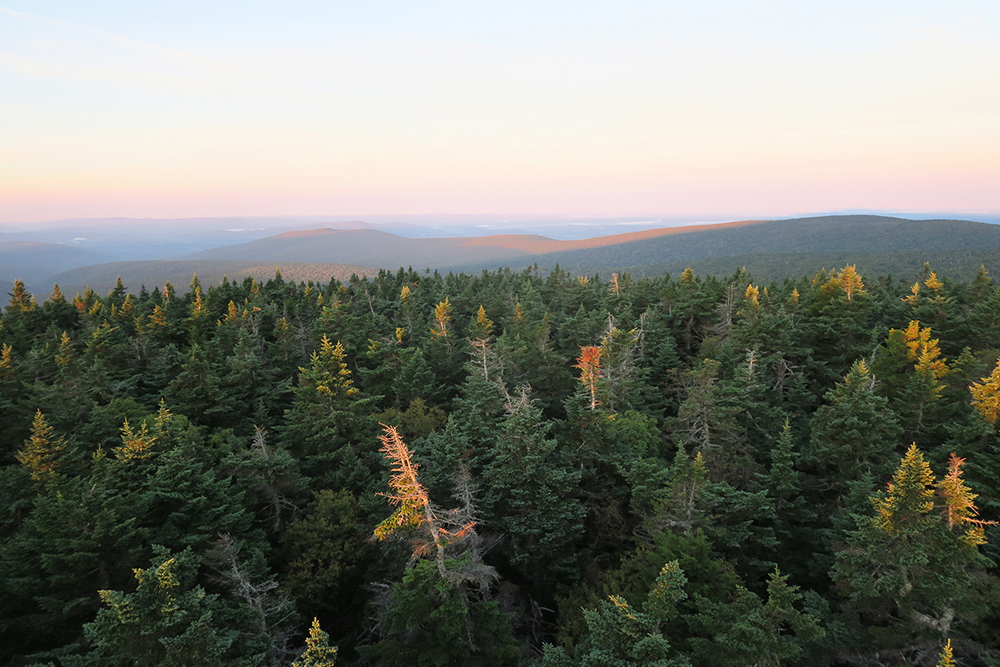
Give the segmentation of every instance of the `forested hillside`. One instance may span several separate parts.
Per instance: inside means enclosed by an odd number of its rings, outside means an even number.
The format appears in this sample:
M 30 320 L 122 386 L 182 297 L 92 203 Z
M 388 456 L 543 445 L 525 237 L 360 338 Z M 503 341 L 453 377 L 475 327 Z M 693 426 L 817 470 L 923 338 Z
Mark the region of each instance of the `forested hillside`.
M 171 261 L 114 262 L 68 270 L 54 276 L 56 283 L 62 285 L 70 293 L 86 291 L 88 287 L 102 293 L 112 290 L 124 275 L 135 282 L 130 284 L 138 289 L 129 290 L 137 293 L 144 284 L 154 285 L 169 282 L 184 284 L 190 281 L 192 275 L 198 275 L 204 285 L 216 285 L 222 283 L 229 275 L 255 278 L 263 282 L 279 273 L 289 280 L 323 282 L 333 278 L 346 281 L 353 273 L 362 277 L 378 274 L 378 269 L 351 264 L 321 263 L 317 264 L 284 262 L 259 264 L 253 261 L 241 260 Z
M 722 277 L 741 265 L 761 281 L 806 275 L 851 263 L 868 275 L 909 275 L 926 261 L 954 279 L 972 280 L 981 264 L 991 271 L 1000 271 L 1000 225 L 964 220 L 916 220 L 874 215 L 840 215 L 782 220 L 758 220 L 654 229 L 563 241 L 530 233 L 414 239 L 403 225 L 383 226 L 400 234 L 390 233 L 359 221 L 274 234 L 243 243 L 227 243 L 195 253 L 150 259 L 159 242 L 155 237 L 141 244 L 134 237 L 125 245 L 106 244 L 117 261 L 81 261 L 88 255 L 82 248 L 61 248 L 77 260 L 73 264 L 25 269 L 28 257 L 0 251 L 0 278 L 23 279 L 30 289 L 47 289 L 54 282 L 76 291 L 88 285 L 103 293 L 112 288 L 120 275 L 133 290 L 145 285 L 186 282 L 196 272 L 206 285 L 219 283 L 224 275 L 264 279 L 278 268 L 289 280 L 324 280 L 331 275 L 344 281 L 353 272 L 363 276 L 402 266 L 443 271 L 477 273 L 484 269 L 537 267 L 544 276 L 557 267 L 575 275 L 600 275 L 607 281 L 612 273 L 630 272 L 635 278 L 685 270 Z M 222 239 L 208 231 L 204 237 L 188 234 L 190 243 Z M 232 230 L 231 234 L 260 234 L 265 230 Z
M 1000 440 L 1000 290 L 985 271 L 963 283 L 925 268 L 916 282 L 865 275 L 848 266 L 836 272 L 766 284 L 741 271 L 725 278 L 673 275 L 576 278 L 561 270 L 444 274 L 403 270 L 326 283 L 255 279 L 130 293 L 122 283 L 109 293 L 32 295 L 15 282 L 0 325 L 0 664 L 69 666 L 168 665 L 647 665 L 689 667 L 760 665 L 1000 665 L 1000 488 Z

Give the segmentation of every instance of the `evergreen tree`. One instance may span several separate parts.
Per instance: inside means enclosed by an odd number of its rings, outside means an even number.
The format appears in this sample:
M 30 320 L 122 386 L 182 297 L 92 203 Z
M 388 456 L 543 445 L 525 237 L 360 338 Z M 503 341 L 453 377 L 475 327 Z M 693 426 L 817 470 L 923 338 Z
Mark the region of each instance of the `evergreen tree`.
M 768 579 L 766 602 L 742 586 L 738 586 L 731 600 L 721 604 L 704 598 L 697 601 L 699 612 L 692 622 L 703 634 L 707 634 L 711 639 L 700 637 L 692 640 L 693 652 L 699 663 L 723 666 L 728 665 L 780 665 L 784 661 L 794 658 L 802 653 L 802 643 L 821 639 L 825 634 L 815 617 L 792 606 L 803 597 L 796 586 L 789 585 L 786 578 L 776 569 Z
M 52 479 L 61 463 L 63 446 L 62 438 L 57 438 L 39 409 L 32 424 L 32 431 L 30 439 L 25 443 L 24 447 L 17 455 L 17 459 L 30 470 L 31 479 L 38 482 L 46 482 Z
M 321 484 L 320 488 L 347 488 L 358 492 L 369 482 L 371 475 L 368 460 L 361 458 L 367 448 L 356 446 L 371 436 L 371 424 L 363 412 L 374 399 L 361 397 L 353 381 L 345 360 L 345 351 L 340 343 L 334 344 L 324 335 L 319 350 L 312 353 L 310 368 L 300 368 L 299 381 L 293 391 L 295 398 L 291 408 L 286 412 L 285 425 L 281 434 L 281 444 L 303 463 L 303 470 Z
M 96 620 L 85 626 L 87 637 L 94 645 L 93 652 L 84 660 L 76 661 L 80 665 L 133 665 L 154 667 L 241 664 L 248 664 L 232 656 L 231 649 L 239 646 L 237 629 L 218 627 L 212 614 L 218 607 L 218 596 L 207 594 L 202 587 L 192 584 L 197 565 L 194 555 L 188 550 L 173 554 L 165 548 L 157 546 L 149 568 L 134 570 L 138 586 L 133 593 L 102 589 L 101 600 L 107 606 L 99 611 Z
M 862 479 L 867 472 L 879 479 L 887 478 L 892 469 L 887 461 L 901 439 L 902 431 L 897 418 L 889 406 L 889 400 L 875 392 L 876 378 L 863 360 L 858 360 L 840 383 L 824 395 L 825 404 L 818 408 L 810 421 L 812 432 L 807 464 L 816 474 L 819 489 L 826 493 L 833 493 L 833 505 L 839 505 L 850 484 Z
M 983 612 L 978 589 L 993 586 L 985 572 L 989 564 L 978 549 L 984 540 L 982 526 L 975 518 L 973 498 L 960 478 L 960 462 L 954 463 L 948 477 L 938 487 L 943 493 L 936 500 L 934 476 L 922 453 L 913 444 L 902 459 L 888 488 L 871 499 L 875 514 L 856 516 L 857 529 L 847 534 L 847 547 L 838 552 L 833 574 L 842 590 L 867 621 L 869 646 L 874 650 L 911 643 L 923 637 L 947 637 L 959 626 L 973 627 Z
M 306 643 L 307 647 L 298 660 L 292 663 L 292 667 L 334 667 L 338 648 L 328 646 L 328 634 L 321 630 L 318 619 L 314 618 Z
M 600 665 L 675 667 L 685 667 L 691 664 L 687 657 L 678 654 L 662 631 L 661 625 L 677 616 L 677 603 L 688 597 L 685 588 L 687 580 L 676 561 L 664 566 L 640 610 L 634 609 L 620 596 L 611 596 L 596 609 L 583 612 L 590 633 L 577 652 L 577 661 L 570 660 L 563 649 L 546 645 L 542 664 L 548 667 L 562 667 L 577 664 L 590 667 Z
M 282 539 L 285 573 L 282 580 L 283 585 L 301 604 L 303 608 L 326 614 L 335 614 L 346 620 L 359 612 L 356 593 L 358 564 L 366 550 L 357 523 L 360 517 L 358 503 L 350 492 L 325 490 L 317 493 L 303 516 L 290 524 Z
M 491 457 L 483 473 L 487 525 L 507 537 L 511 565 L 529 581 L 544 582 L 545 587 L 560 581 L 570 581 L 578 575 L 577 554 L 585 511 L 579 501 L 573 496 L 582 475 L 564 455 L 558 452 L 556 440 L 546 438 L 548 426 L 542 422 L 540 409 L 533 405 L 528 394 L 524 392 L 510 405 Z
M 364 655 L 376 659 L 378 664 L 393 665 L 425 664 L 443 665 L 474 658 L 477 663 L 488 665 L 509 664 L 518 651 L 512 637 L 509 616 L 500 611 L 495 601 L 490 600 L 489 589 L 496 577 L 495 571 L 482 563 L 481 545 L 476 532 L 475 510 L 467 478 L 459 477 L 459 489 L 455 494 L 463 499 L 463 507 L 445 513 L 434 505 L 418 476 L 418 467 L 409 448 L 392 427 L 387 427 L 382 438 L 382 451 L 394 471 L 389 481 L 391 492 L 385 496 L 396 509 L 374 529 L 374 537 L 381 541 L 394 537 L 412 535 L 413 555 L 402 581 L 391 586 L 378 622 L 380 641 L 362 649 Z

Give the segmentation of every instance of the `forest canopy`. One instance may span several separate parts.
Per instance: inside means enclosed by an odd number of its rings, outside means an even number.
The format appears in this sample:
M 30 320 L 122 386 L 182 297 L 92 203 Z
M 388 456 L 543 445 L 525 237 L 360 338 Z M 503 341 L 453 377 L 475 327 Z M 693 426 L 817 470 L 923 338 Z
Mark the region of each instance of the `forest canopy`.
M 184 293 L 170 284 L 131 292 L 121 282 L 109 293 L 31 295 L 16 281 L 0 321 L 0 663 L 15 665 L 662 665 L 1000 665 L 1000 490 L 1000 440 L 1000 290 L 984 269 L 971 281 L 954 281 L 925 265 L 916 277 L 866 276 L 849 266 L 764 285 L 742 270 L 724 278 L 681 275 L 589 277 L 533 270 L 458 274 L 405 270 L 324 283 L 248 279 L 203 287 L 196 275 Z

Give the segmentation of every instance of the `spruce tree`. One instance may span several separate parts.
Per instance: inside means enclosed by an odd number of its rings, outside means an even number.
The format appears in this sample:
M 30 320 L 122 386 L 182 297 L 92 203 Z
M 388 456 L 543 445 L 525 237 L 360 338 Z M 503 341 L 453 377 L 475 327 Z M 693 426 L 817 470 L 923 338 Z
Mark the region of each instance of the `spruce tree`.
M 524 391 L 508 409 L 508 414 L 501 427 L 495 447 L 483 472 L 483 496 L 488 527 L 504 536 L 512 567 L 530 581 L 544 583 L 545 588 L 575 579 L 579 569 L 577 554 L 585 511 L 575 493 L 581 477 L 580 471 L 567 456 L 559 451 L 555 440 L 547 438 L 549 427 L 542 421 L 540 409 L 531 402 L 530 395 Z
M 913 444 L 902 459 L 892 481 L 885 490 L 871 499 L 874 514 L 856 516 L 857 528 L 847 533 L 847 546 L 837 553 L 833 576 L 854 607 L 867 620 L 869 645 L 874 651 L 882 646 L 918 642 L 923 637 L 948 637 L 955 627 L 974 627 L 982 613 L 977 588 L 994 586 L 984 569 L 990 565 L 978 548 L 984 541 L 982 527 L 975 519 L 973 497 L 961 480 L 960 463 L 954 463 L 947 478 L 937 485 L 942 494 L 936 494 L 934 476 L 922 453 Z

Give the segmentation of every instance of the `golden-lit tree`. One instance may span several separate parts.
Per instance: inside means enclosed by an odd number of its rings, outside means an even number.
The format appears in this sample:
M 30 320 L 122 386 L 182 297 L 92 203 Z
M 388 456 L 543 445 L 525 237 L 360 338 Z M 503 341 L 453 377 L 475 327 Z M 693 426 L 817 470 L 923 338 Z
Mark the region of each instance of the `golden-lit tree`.
M 443 339 L 447 339 L 449 335 L 449 326 L 451 319 L 451 306 L 448 297 L 443 301 L 436 305 L 434 314 L 435 322 L 431 329 L 432 335 Z
M 475 319 L 470 328 L 470 336 L 472 339 L 483 340 L 489 339 L 492 334 L 494 323 L 487 315 L 484 307 L 480 305 Z
M 856 269 L 856 265 L 846 265 L 844 268 L 831 274 L 828 280 L 822 287 L 823 291 L 834 292 L 842 292 L 848 301 L 852 301 L 855 296 L 861 296 L 865 294 L 864 285 L 861 276 Z
M 907 349 L 908 359 L 914 362 L 915 369 L 931 383 L 934 394 L 938 394 L 945 386 L 936 384 L 948 371 L 945 358 L 941 358 L 939 339 L 931 339 L 932 331 L 930 326 L 921 328 L 919 320 L 913 320 L 902 333 L 903 341 Z
M 876 513 L 875 525 L 887 534 L 894 535 L 915 527 L 921 517 L 931 511 L 934 506 L 934 474 L 914 442 L 901 461 L 892 481 L 888 483 L 885 493 L 872 500 Z
M 847 547 L 839 551 L 833 573 L 839 585 L 875 625 L 886 623 L 915 637 L 933 630 L 945 638 L 955 623 L 976 618 L 970 601 L 978 595 L 977 588 L 982 585 L 983 570 L 991 564 L 978 550 L 986 542 L 982 530 L 984 523 L 976 519 L 975 497 L 961 479 L 962 460 L 953 456 L 948 474 L 938 482 L 923 455 L 914 443 L 907 451 L 886 490 L 871 498 L 876 516 L 855 515 L 859 530 L 847 532 Z M 885 613 L 894 606 L 892 614 Z
M 126 418 L 121 429 L 122 446 L 114 449 L 119 459 L 127 461 L 141 460 L 149 457 L 153 453 L 152 448 L 157 444 L 157 437 L 149 432 L 146 422 L 142 422 L 138 432 L 134 432 Z
M 971 489 L 965 485 L 961 469 L 966 460 L 952 453 L 949 462 L 949 472 L 935 484 L 937 491 L 943 500 L 941 511 L 949 529 L 964 529 L 963 539 L 970 545 L 974 546 L 986 543 L 984 528 L 988 525 L 995 525 L 997 522 L 978 520 L 978 509 L 973 501 L 979 494 L 972 493 Z
M 1000 416 L 1000 360 L 989 377 L 983 378 L 981 382 L 974 383 L 969 387 L 973 399 L 971 404 L 983 417 L 989 424 L 994 424 Z
M 953 658 L 953 651 L 951 645 L 951 639 L 949 638 L 946 644 L 943 648 L 935 667 L 956 667 L 956 663 Z
M 71 341 L 66 331 L 63 331 L 61 335 L 60 342 L 56 355 L 56 362 L 61 366 L 65 366 L 71 362 L 72 362 L 74 356 Z
M 55 437 L 53 430 L 47 423 L 41 411 L 38 410 L 33 420 L 30 438 L 25 443 L 23 448 L 16 454 L 17 460 L 28 468 L 32 479 L 36 481 L 46 482 L 52 479 L 61 462 L 63 442 L 62 438 Z
M 13 348 L 10 344 L 4 343 L 0 348 L 0 370 L 14 370 Z
M 321 629 L 318 619 L 314 618 L 309 634 L 306 640 L 306 649 L 301 655 L 298 660 L 292 663 L 292 667 L 334 667 L 338 648 L 329 646 L 329 635 Z
M 155 305 L 153 312 L 149 317 L 151 327 L 165 327 L 167 323 L 166 313 L 160 305 Z

